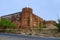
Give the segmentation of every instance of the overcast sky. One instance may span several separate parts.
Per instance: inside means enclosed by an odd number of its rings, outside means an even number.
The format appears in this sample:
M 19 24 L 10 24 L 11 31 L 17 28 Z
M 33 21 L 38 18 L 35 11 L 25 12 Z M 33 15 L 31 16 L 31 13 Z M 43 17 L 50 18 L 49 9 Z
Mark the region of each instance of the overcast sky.
M 28 7 L 29 7 L 33 9 L 33 13 L 37 15 L 46 20 L 57 20 L 58 19 L 57 16 L 57 12 L 60 17 L 60 0 L 0 0 L 0 16 L 11 14 L 17 12 L 21 11 L 23 9 L 21 8 Z

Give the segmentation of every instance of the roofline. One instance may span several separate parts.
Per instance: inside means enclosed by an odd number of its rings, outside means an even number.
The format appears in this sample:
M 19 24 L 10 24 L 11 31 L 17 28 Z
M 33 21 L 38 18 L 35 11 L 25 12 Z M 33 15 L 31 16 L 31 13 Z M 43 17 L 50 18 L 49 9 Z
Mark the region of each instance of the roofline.
M 0 17 L 10 16 L 11 15 L 20 14 L 22 12 L 18 12 L 14 13 L 2 16 Z

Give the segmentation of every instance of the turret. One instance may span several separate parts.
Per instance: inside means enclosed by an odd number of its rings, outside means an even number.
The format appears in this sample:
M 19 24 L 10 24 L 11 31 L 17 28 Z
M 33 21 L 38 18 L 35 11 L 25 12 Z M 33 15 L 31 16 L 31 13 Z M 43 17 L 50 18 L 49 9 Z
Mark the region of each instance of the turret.
M 32 13 L 32 9 L 27 7 L 26 7 L 22 9 L 22 12 L 24 13 L 28 12 L 26 13 Z

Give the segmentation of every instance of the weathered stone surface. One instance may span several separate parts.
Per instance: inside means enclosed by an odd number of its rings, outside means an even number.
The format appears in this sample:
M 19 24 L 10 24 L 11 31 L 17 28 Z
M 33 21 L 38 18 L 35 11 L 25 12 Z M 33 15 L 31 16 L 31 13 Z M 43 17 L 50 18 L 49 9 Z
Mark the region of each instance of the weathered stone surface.
M 50 21 L 45 21 L 44 24 L 47 28 L 52 29 L 57 29 L 56 25 L 55 27 L 56 23 L 56 22 L 52 20 L 48 20 Z
M 30 8 L 25 7 L 25 8 L 22 9 L 22 12 L 18 12 L 13 14 L 3 16 L 0 18 L 7 18 L 11 20 L 12 22 L 16 24 L 18 28 L 26 29 L 37 28 L 39 27 L 37 26 L 41 23 L 43 23 L 43 19 L 39 17 L 34 14 L 33 15 L 33 10 Z
M 34 14 L 33 15 L 33 10 L 30 8 L 27 7 L 23 8 L 21 12 L 19 12 L 7 15 L 1 17 L 1 19 L 4 18 L 9 18 L 7 19 L 12 20 L 10 21 L 14 23 L 18 26 L 16 27 L 19 28 L 20 30 L 20 28 L 24 29 L 28 30 L 26 29 L 30 30 L 34 28 L 38 28 L 39 23 L 40 24 L 43 24 L 47 26 L 47 28 L 56 28 L 56 26 L 54 26 L 55 22 L 56 21 L 49 20 L 51 21 L 43 21 L 43 19 Z

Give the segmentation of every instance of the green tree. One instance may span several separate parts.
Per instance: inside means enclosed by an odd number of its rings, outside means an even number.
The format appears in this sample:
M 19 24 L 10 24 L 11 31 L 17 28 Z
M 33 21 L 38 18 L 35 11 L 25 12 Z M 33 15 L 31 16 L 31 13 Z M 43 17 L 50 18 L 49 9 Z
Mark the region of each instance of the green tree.
M 42 23 L 41 22 L 38 26 L 39 29 L 44 28 L 48 28 Z
M 39 24 L 39 29 L 43 28 L 43 24 L 41 24 L 43 23 Z
M 58 32 L 60 32 L 60 21 L 59 19 L 57 24 L 56 22 L 57 29 L 58 27 Z
M 5 32 L 6 28 L 16 28 L 16 25 L 6 18 L 4 18 L 0 20 L 0 28 L 1 26 L 4 30 Z
M 39 31 L 40 31 L 44 28 L 48 28 L 42 23 L 41 22 L 38 26 Z
M 41 22 L 38 26 L 39 31 L 41 31 L 43 27 L 43 24 Z

